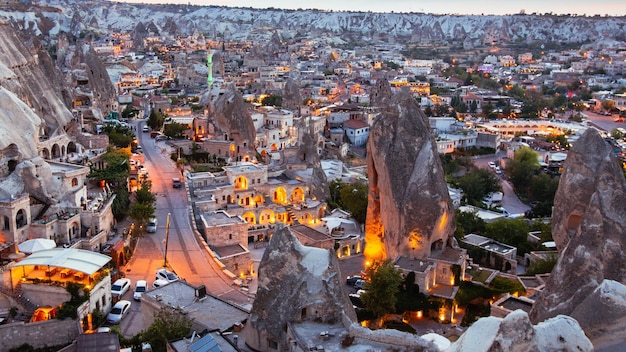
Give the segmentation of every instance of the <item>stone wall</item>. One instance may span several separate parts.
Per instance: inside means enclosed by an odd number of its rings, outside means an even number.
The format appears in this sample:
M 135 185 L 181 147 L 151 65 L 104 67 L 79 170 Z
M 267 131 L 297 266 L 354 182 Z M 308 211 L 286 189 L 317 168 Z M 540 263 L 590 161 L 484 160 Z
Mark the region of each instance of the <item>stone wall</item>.
M 71 343 L 77 336 L 80 332 L 79 325 L 77 321 L 69 319 L 63 320 L 51 320 L 33 323 L 26 323 L 20 322 L 0 326 L 0 351 L 7 351 L 11 349 L 16 348 L 24 344 L 28 344 L 35 348 L 40 348 L 63 345 Z

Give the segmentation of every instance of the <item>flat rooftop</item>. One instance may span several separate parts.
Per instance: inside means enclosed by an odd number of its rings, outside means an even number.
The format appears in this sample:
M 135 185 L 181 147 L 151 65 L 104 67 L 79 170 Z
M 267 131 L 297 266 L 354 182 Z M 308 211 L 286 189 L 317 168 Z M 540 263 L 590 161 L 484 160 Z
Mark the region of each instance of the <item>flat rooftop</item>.
M 532 307 L 532 303 L 521 300 L 513 296 L 511 296 L 503 302 L 500 306 L 508 310 L 513 311 L 519 309 L 520 309 L 528 313 L 531 309 Z
M 407 256 L 401 256 L 395 261 L 394 265 L 397 265 L 401 269 L 409 271 L 413 271 L 422 273 L 426 271 L 429 266 L 434 266 L 434 262 L 426 260 L 420 259 L 413 259 Z
M 147 297 L 141 299 L 153 299 L 165 306 L 180 307 L 186 312 L 188 317 L 193 320 L 196 324 L 200 324 L 210 331 L 225 331 L 248 318 L 249 311 L 221 300 L 208 293 L 204 298 L 200 299 L 196 296 L 196 288 L 188 283 L 179 280 L 148 291 L 142 294 Z

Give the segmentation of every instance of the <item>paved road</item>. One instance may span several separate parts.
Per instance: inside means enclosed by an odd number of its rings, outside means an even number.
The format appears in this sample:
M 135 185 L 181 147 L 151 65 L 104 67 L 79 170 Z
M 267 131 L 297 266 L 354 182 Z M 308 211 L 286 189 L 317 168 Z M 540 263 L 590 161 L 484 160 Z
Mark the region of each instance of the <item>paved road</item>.
M 531 208 L 522 202 L 515 193 L 512 186 L 502 173 L 500 176 L 503 195 L 502 206 L 511 214 L 522 214 Z M 494 161 L 496 165 L 500 165 L 500 159 L 504 158 L 506 154 L 502 151 L 499 151 L 493 155 L 481 156 L 474 159 L 473 160 L 474 165 L 481 168 L 492 169 L 488 166 L 488 162 Z
M 151 233 L 140 239 L 134 254 L 125 270 L 126 277 L 131 279 L 133 288 L 137 280 L 146 280 L 150 289 L 155 278 L 155 272 L 164 265 L 165 254 L 166 220 L 170 213 L 170 221 L 167 248 L 167 258 L 168 266 L 189 283 L 196 286 L 204 284 L 210 293 L 236 305 L 246 306 L 252 303 L 250 297 L 233 286 L 231 281 L 203 249 L 198 244 L 191 225 L 190 208 L 185 188 L 172 188 L 171 178 L 182 176 L 169 157 L 167 145 L 163 141 L 157 142 L 146 133 L 141 132 L 144 120 L 135 121 L 137 137 L 145 155 L 144 165 L 147 169 L 152 183 L 152 192 L 157 194 L 156 213 L 158 224 L 156 233 Z M 133 301 L 130 314 L 121 323 L 122 332 L 126 337 L 131 336 L 144 329 L 141 314 L 141 303 Z M 132 289 L 123 298 L 132 301 Z

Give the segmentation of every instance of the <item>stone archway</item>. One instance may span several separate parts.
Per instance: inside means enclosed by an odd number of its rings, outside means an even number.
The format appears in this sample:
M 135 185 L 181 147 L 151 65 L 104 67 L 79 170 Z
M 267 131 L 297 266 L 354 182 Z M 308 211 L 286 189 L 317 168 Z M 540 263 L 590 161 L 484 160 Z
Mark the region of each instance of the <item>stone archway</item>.
M 305 193 L 303 189 L 299 187 L 296 187 L 291 193 L 291 199 L 292 203 L 296 204 L 299 203 L 303 203 L 305 199 Z
M 287 193 L 286 191 L 283 187 L 279 187 L 274 190 L 272 199 L 274 203 L 281 204 L 286 204 L 287 202 Z
M 256 215 L 252 212 L 247 212 L 242 215 L 242 217 L 243 219 L 250 224 L 255 224 L 256 222 Z
M 61 153 L 59 145 L 55 143 L 52 147 L 51 154 L 51 158 L 54 159 L 59 158 L 61 157 Z
M 259 224 L 263 225 L 272 224 L 276 222 L 274 211 L 270 209 L 264 209 L 259 216 Z
M 248 181 L 246 177 L 241 175 L 237 177 L 234 182 L 234 186 L 236 190 L 247 190 L 248 188 Z
M 50 150 L 49 152 L 48 148 L 44 148 L 41 150 L 42 156 L 43 158 L 47 160 L 51 159 L 50 158 Z
M 77 144 L 72 141 L 70 141 L 67 146 L 66 150 L 68 154 L 73 153 L 77 153 L 78 151 Z

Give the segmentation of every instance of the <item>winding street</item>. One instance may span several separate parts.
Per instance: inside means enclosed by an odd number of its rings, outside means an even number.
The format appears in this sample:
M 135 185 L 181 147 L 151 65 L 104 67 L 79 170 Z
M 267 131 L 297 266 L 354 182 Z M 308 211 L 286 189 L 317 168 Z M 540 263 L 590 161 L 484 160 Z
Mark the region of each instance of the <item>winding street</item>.
M 146 133 L 141 132 L 145 120 L 139 120 L 134 123 L 139 143 L 142 147 L 145 158 L 144 167 L 148 170 L 149 178 L 152 182 L 152 192 L 157 195 L 156 212 L 158 224 L 156 233 L 149 233 L 139 240 L 133 256 L 124 269 L 125 276 L 131 279 L 132 289 L 122 298 L 132 301 L 132 293 L 136 280 L 146 280 L 150 290 L 155 279 L 155 272 L 164 265 L 167 214 L 171 214 L 167 247 L 167 263 L 169 268 L 193 286 L 205 285 L 208 293 L 231 303 L 248 309 L 253 299 L 232 284 L 232 280 L 222 272 L 218 265 L 200 245 L 196 239 L 192 225 L 192 216 L 186 188 L 172 188 L 172 178 L 182 176 L 174 163 L 169 157 L 169 152 L 165 141 L 157 142 Z M 141 303 L 133 301 L 130 314 L 121 322 L 121 331 L 126 337 L 131 336 L 144 329 L 141 314 Z

